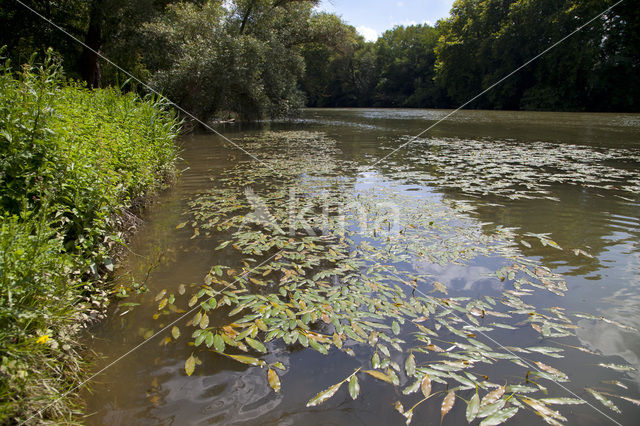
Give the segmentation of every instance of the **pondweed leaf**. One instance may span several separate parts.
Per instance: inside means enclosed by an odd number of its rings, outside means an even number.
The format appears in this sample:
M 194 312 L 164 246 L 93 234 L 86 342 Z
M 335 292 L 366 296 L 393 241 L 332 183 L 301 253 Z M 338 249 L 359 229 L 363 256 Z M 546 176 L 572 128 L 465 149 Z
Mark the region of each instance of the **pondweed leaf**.
M 352 375 L 349 381 L 349 392 L 351 396 L 354 401 L 358 396 L 360 391 L 360 387 L 357 376 L 355 375 L 356 374 Z
M 343 382 L 339 382 L 341 383 L 336 384 L 325 390 L 319 393 L 307 403 L 306 407 L 311 407 L 320 405 L 330 398 L 335 395 L 335 394 L 340 388 Z
M 267 364 L 262 360 L 253 357 L 241 355 L 237 355 L 225 354 L 224 355 L 241 363 L 253 366 L 263 366 Z
M 252 348 L 260 352 L 264 353 L 268 352 L 265 346 L 260 342 L 254 339 L 247 337 L 246 336 L 245 340 Z
M 502 386 L 492 391 L 485 396 L 482 400 L 480 404 L 482 406 L 483 406 L 494 403 L 500 399 L 504 394 L 506 390 L 506 386 Z
M 180 336 L 180 331 L 178 327 L 177 326 L 173 326 L 171 331 L 173 338 L 177 340 Z
M 379 380 L 381 380 L 391 384 L 393 384 L 393 382 L 392 378 L 381 372 L 376 370 L 364 370 L 364 372 Z
M 559 370 L 555 368 L 538 361 L 534 362 L 534 364 L 540 368 L 542 370 L 550 374 L 559 378 L 560 379 L 566 380 L 569 378 L 566 374 Z
M 583 399 L 564 397 L 559 397 L 561 398 L 546 398 L 540 399 L 540 403 L 541 402 L 545 404 L 558 405 L 577 405 L 586 403 L 586 401 L 582 400 Z
M 429 397 L 432 388 L 430 375 L 426 373 L 425 374 L 421 382 L 420 387 L 421 391 L 425 398 Z
M 620 409 L 610 400 L 608 399 L 600 393 L 590 388 L 585 388 L 592 396 L 606 407 L 617 413 L 621 413 Z
M 455 394 L 454 390 L 450 390 L 445 397 L 442 402 L 441 407 L 441 422 L 442 424 L 442 420 L 446 414 L 450 412 L 450 411 L 453 407 L 455 402 Z
M 225 343 L 223 338 L 220 334 L 216 334 L 213 338 L 213 345 L 216 351 L 223 353 L 225 349 Z
M 408 377 L 410 377 L 414 376 L 416 371 L 416 367 L 415 356 L 412 354 L 410 354 L 405 363 L 405 370 Z
M 479 404 L 480 402 L 478 393 L 476 392 L 471 398 L 467 406 L 466 413 L 466 418 L 469 423 L 470 423 L 476 418 L 479 408 Z
M 617 371 L 626 372 L 631 371 L 635 371 L 636 369 L 630 366 L 626 365 L 613 364 L 599 363 L 598 365 L 602 367 L 612 369 Z
M 192 354 L 185 362 L 185 371 L 188 376 L 192 375 L 195 369 L 196 363 L 196 359 Z
M 497 412 L 485 418 L 480 424 L 480 426 L 493 426 L 498 425 L 503 423 L 515 415 L 518 411 L 518 407 L 510 407 L 503 410 Z
M 281 383 L 279 378 L 277 374 L 273 369 L 269 369 L 267 374 L 268 378 L 268 382 L 272 389 L 278 394 L 281 388 Z

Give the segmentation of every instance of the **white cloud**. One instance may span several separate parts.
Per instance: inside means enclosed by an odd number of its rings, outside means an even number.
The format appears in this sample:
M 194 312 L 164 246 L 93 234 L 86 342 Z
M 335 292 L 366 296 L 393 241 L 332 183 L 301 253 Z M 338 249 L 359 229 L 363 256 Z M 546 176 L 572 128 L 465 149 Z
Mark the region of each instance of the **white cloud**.
M 371 28 L 364 26 L 360 26 L 356 28 L 357 32 L 364 37 L 366 41 L 376 41 L 378 37 L 377 31 Z

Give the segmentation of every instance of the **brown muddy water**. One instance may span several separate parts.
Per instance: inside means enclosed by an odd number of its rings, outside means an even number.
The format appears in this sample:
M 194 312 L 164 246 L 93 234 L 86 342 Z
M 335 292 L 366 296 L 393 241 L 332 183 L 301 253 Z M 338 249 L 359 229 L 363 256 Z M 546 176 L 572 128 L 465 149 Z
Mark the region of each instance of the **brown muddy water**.
M 501 414 L 513 424 L 542 424 L 544 419 L 575 424 L 637 424 L 640 406 L 640 115 L 461 111 L 416 140 L 411 138 L 447 114 L 448 110 L 310 109 L 295 120 L 219 129 L 259 161 L 213 135 L 197 134 L 181 139 L 186 170 L 177 184 L 146 212 L 144 225 L 130 246 L 130 254 L 117 271 L 116 284 L 126 289 L 143 281 L 150 291 L 113 302 L 107 320 L 92 329 L 85 342 L 97 355 L 95 372 L 142 343 L 146 343 L 96 377 L 83 392 L 87 416 L 78 421 L 99 425 L 274 424 L 399 425 L 408 420 L 394 407 L 399 400 L 405 412 L 425 398 L 416 383 L 431 380 L 430 398 L 415 407 L 411 424 L 464 424 L 476 391 L 482 401 L 473 421 L 497 423 Z M 322 404 L 305 407 L 316 394 L 351 376 L 360 390 L 349 389 L 348 382 Z M 290 231 L 292 207 L 319 236 L 305 239 L 306 231 Z M 301 244 L 286 261 L 268 258 L 278 249 L 270 241 Z M 256 357 L 267 365 L 251 366 L 232 358 L 237 355 Z M 277 374 L 282 387 L 277 394 L 269 384 L 269 369 Z M 192 376 L 186 374 L 185 361 L 199 359 Z M 212 291 L 190 306 L 190 298 L 204 288 Z M 443 409 L 443 398 L 455 394 L 453 409 Z M 219 306 L 198 306 L 213 295 Z M 244 221 L 262 207 L 258 220 Z M 245 302 L 246 312 L 231 312 Z M 381 380 L 363 370 L 381 372 Z M 482 399 L 493 390 L 495 398 Z

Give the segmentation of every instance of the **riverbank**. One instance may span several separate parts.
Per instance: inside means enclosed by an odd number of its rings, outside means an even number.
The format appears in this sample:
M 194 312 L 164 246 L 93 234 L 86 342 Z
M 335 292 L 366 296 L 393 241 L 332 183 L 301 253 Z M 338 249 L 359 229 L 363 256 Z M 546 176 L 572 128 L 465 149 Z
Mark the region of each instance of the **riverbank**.
M 77 334 L 88 323 L 98 319 L 108 298 L 105 284 L 114 268 L 114 255 L 123 245 L 132 222 L 147 198 L 175 178 L 178 151 L 174 140 L 179 130 L 178 120 L 160 100 L 122 93 L 116 89 L 87 90 L 65 80 L 61 67 L 49 56 L 42 65 L 24 67 L 18 75 L 6 61 L 0 69 L 0 251 L 0 424 L 69 420 L 76 408 L 73 403 L 74 389 L 84 375 Z

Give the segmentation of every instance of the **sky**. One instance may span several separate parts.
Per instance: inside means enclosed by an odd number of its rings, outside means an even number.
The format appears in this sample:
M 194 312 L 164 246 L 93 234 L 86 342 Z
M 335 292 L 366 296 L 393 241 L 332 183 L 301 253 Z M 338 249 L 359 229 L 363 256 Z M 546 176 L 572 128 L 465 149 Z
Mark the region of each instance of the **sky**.
M 385 31 L 397 25 L 434 24 L 437 20 L 448 16 L 453 0 L 322 0 L 320 4 L 320 10 L 337 14 L 343 18 L 347 23 L 356 27 L 357 31 L 369 41 L 374 41 Z

